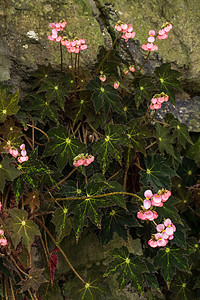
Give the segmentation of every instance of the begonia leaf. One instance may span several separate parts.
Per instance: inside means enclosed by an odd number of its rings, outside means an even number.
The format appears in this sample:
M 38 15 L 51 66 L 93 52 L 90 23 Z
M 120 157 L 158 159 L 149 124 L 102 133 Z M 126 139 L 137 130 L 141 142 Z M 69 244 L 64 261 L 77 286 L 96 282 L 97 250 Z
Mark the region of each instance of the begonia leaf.
M 170 218 L 172 222 L 181 222 L 181 219 L 176 208 L 173 206 L 175 205 L 180 201 L 172 196 L 171 195 L 167 201 L 163 203 L 163 206 L 159 208 L 159 211 L 157 210 L 159 217 L 160 220 L 162 221 L 164 219 Z M 182 224 L 183 226 L 183 223 Z
M 99 78 L 93 79 L 95 80 L 90 81 L 87 87 L 89 90 L 94 91 L 93 96 L 92 94 L 92 99 L 94 107 L 96 113 L 103 107 L 104 112 L 107 117 L 110 107 L 114 111 L 118 112 L 119 114 L 123 114 L 123 110 L 119 95 L 117 91 L 110 85 L 107 84 L 103 85 Z
M 127 227 L 132 227 L 141 226 L 137 221 L 134 216 L 127 211 L 123 209 L 116 207 L 115 209 L 115 206 L 112 210 L 108 210 L 107 214 L 103 216 L 102 220 L 102 224 L 100 232 L 100 237 L 103 244 L 107 244 L 113 237 L 113 234 L 116 233 L 125 240 L 129 239 L 128 238 L 128 234 Z
M 165 164 L 163 156 L 159 155 L 154 155 L 156 156 L 148 156 L 146 160 L 146 169 L 147 170 L 139 172 L 141 173 L 141 181 L 144 185 L 148 185 L 149 182 L 155 189 L 155 190 L 160 189 L 164 187 L 169 189 L 171 186 L 171 177 L 176 175 L 175 171 Z
M 160 124 L 157 124 L 156 129 L 156 136 L 158 139 L 158 147 L 161 153 L 163 154 L 165 150 L 168 154 L 169 154 L 175 158 L 177 158 L 176 157 L 173 146 L 171 141 L 170 130 L 168 127 L 161 126 Z
M 196 291 L 193 290 L 194 282 L 196 282 L 196 275 L 195 278 L 192 278 L 191 274 L 186 272 L 180 271 L 178 271 L 174 277 L 171 284 L 170 289 L 170 290 L 173 294 L 173 299 L 177 300 L 181 299 L 184 300 L 197 299 L 197 295 Z
M 170 246 L 172 247 L 165 247 L 164 249 L 160 249 L 157 255 L 154 259 L 154 263 L 160 270 L 161 268 L 161 273 L 165 280 L 169 288 L 172 277 L 176 272 L 176 269 L 180 269 L 186 271 L 188 270 L 188 261 L 186 257 L 187 253 L 183 250 L 174 246 Z
M 189 186 L 195 184 L 197 175 L 197 166 L 195 162 L 191 159 L 185 156 L 184 156 L 181 164 L 177 170 L 177 174 L 182 178 L 182 182 L 185 186 Z
M 46 92 L 46 96 L 47 102 L 52 100 L 53 98 L 55 101 L 62 109 L 64 112 L 64 106 L 66 98 L 67 93 L 66 90 L 60 83 L 57 79 L 48 79 L 40 87 L 38 92 Z
M 15 115 L 18 111 L 20 107 L 18 106 L 19 98 L 19 90 L 18 90 L 13 94 L 8 95 L 6 94 L 6 90 L 2 90 L 1 92 L 0 90 L 0 122 L 4 122 L 6 120 L 7 116 Z
M 47 280 L 46 280 L 43 274 L 44 269 L 39 269 L 32 267 L 29 271 L 29 275 L 26 279 L 19 282 L 19 283 L 21 286 L 21 292 L 27 291 L 27 290 L 31 288 L 36 291 L 38 290 L 42 283 L 45 283 L 49 281 Z
M 104 276 L 107 276 L 113 273 L 115 273 L 119 274 L 117 278 L 119 285 L 120 289 L 121 289 L 125 286 L 131 281 L 131 284 L 137 291 L 142 292 L 143 288 L 143 277 L 142 273 L 147 272 L 148 272 L 148 270 L 145 264 L 140 258 L 136 256 L 131 253 L 129 253 L 127 248 L 123 246 L 123 247 L 119 249 L 115 249 L 109 254 L 113 257 L 113 261 L 110 264 L 108 269 Z
M 51 103 L 51 100 L 48 100 L 41 94 L 37 95 L 34 95 L 33 100 L 32 106 L 31 107 L 31 111 L 36 112 L 38 112 L 37 113 L 43 121 L 44 121 L 46 117 L 50 120 L 56 123 L 60 123 L 58 121 L 58 111 L 57 113 L 58 108 L 56 105 Z
M 60 243 L 61 241 L 65 236 L 70 234 L 72 228 L 72 224 L 71 217 L 68 216 L 68 208 L 66 207 L 63 208 L 65 209 L 58 208 L 55 210 L 53 220 L 52 218 L 52 222 L 55 226 L 56 231 L 57 235 L 57 242 Z
M 150 261 L 151 260 L 149 260 L 145 258 L 144 261 L 148 269 L 148 270 L 149 271 L 144 273 L 144 277 L 148 285 L 148 286 L 152 287 L 158 291 L 160 291 L 159 283 L 158 282 L 157 278 L 154 273 L 156 273 L 157 272 L 154 266 Z
M 112 162 L 112 158 L 115 158 L 121 165 L 121 154 L 122 150 L 121 146 L 125 144 L 127 139 L 124 134 L 126 129 L 126 127 L 122 125 L 116 124 L 118 125 L 109 125 L 106 130 L 105 134 L 105 138 L 99 140 L 93 147 L 93 152 L 98 154 L 97 158 L 100 163 L 102 166 L 103 175 L 105 173 L 106 169 L 111 162 Z
M 175 70 L 170 69 L 172 68 L 171 67 L 170 63 L 165 63 L 155 69 L 155 73 L 158 77 L 158 84 L 160 91 L 165 93 L 169 96 L 169 100 L 174 104 L 175 104 L 175 91 L 180 90 L 181 86 L 181 84 L 179 80 L 178 79 L 181 75 L 182 74 Z
M 18 244 L 19 244 L 21 240 L 22 242 L 28 250 L 29 252 L 30 250 L 31 244 L 33 243 L 35 235 L 41 235 L 40 231 L 38 227 L 33 221 L 28 219 L 28 213 L 24 210 L 22 210 L 14 208 L 15 209 L 9 209 L 8 212 L 9 213 L 11 217 L 7 219 L 7 229 L 13 232 L 11 234 L 11 239 L 15 248 L 16 248 Z
M 5 185 L 5 180 L 12 181 L 16 178 L 20 176 L 23 172 L 16 168 L 15 164 L 13 164 L 13 160 L 10 158 L 4 158 L 0 163 L 0 190 L 2 193 Z
M 67 164 L 69 160 L 72 165 L 74 157 L 81 153 L 85 152 L 85 145 L 80 142 L 79 139 L 71 138 L 69 137 L 67 129 L 64 126 L 60 125 L 60 126 L 55 128 L 51 128 L 47 133 L 51 140 L 47 145 L 43 154 L 43 156 L 48 156 L 56 154 L 55 159 L 55 161 L 60 170 L 64 170 L 63 169 Z
M 169 128 L 174 130 L 173 133 L 172 137 L 172 141 L 176 139 L 177 139 L 180 144 L 185 148 L 187 142 L 191 144 L 193 144 L 188 131 L 188 127 L 183 123 L 182 123 L 171 114 L 167 114 L 165 117 L 165 122 L 170 124 L 170 126 Z
M 144 100 L 150 100 L 152 96 L 153 91 L 155 88 L 152 83 L 148 78 L 147 78 L 140 79 L 139 84 L 139 85 L 135 90 L 135 99 L 137 109 L 141 104 L 142 104 Z

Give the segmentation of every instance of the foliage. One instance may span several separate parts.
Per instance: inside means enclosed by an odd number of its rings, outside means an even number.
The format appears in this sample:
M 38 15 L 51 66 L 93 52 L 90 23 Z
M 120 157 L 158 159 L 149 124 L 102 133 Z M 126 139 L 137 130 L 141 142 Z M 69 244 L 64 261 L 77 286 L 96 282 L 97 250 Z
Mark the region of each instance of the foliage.
M 170 113 L 164 116 L 164 122 L 157 121 L 156 110 L 152 111 L 150 107 L 151 99 L 155 93 L 167 93 L 170 101 L 175 105 L 176 92 L 181 90 L 180 73 L 172 68 L 170 63 L 161 64 L 152 74 L 141 75 L 139 67 L 137 74 L 123 73 L 123 66 L 118 54 L 119 48 L 114 49 L 117 38 L 108 53 L 103 47 L 99 51 L 96 63 L 88 72 L 80 67 L 79 54 L 72 54 L 71 68 L 60 71 L 51 67 L 39 65 L 27 80 L 31 83 L 31 90 L 25 92 L 23 97 L 2 83 L 0 89 L 0 158 L 1 234 L 0 239 L 1 249 L 0 269 L 5 286 L 16 292 L 16 299 L 43 297 L 54 297 L 54 291 L 71 299 L 126 299 L 125 293 L 126 289 L 150 299 L 160 299 L 164 297 L 171 299 L 195 299 L 200 292 L 200 271 L 199 218 L 200 214 L 199 197 L 200 184 L 199 180 L 199 137 L 190 134 L 186 125 L 182 123 Z M 150 201 L 143 193 L 147 190 L 163 195 L 171 190 L 171 197 L 162 201 L 160 207 L 155 205 L 154 209 L 159 216 L 152 221 L 139 219 L 138 214 L 147 213 L 143 200 Z M 150 248 L 148 240 L 155 238 L 156 224 L 162 224 L 167 219 L 171 220 L 176 229 L 165 247 Z M 118 90 L 112 86 L 117 80 L 120 84 Z M 107 77 L 105 82 L 99 79 L 99 74 Z M 19 157 L 26 158 L 27 154 L 27 159 L 21 162 Z M 149 56 L 149 51 L 141 69 Z M 66 282 L 63 286 L 61 278 Z

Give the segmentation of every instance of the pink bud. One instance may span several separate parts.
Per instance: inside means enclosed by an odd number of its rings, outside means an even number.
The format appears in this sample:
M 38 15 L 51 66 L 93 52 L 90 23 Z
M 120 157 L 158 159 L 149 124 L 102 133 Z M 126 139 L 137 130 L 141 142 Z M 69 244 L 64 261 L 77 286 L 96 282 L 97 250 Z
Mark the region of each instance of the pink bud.
M 115 83 L 114 81 L 114 88 L 117 89 L 118 89 L 118 88 L 120 84 L 117 80 Z
M 0 239 L 0 242 L 1 246 L 6 246 L 7 244 L 7 239 Z
M 144 212 L 139 211 L 141 212 L 137 212 L 137 217 L 142 220 L 146 220 L 146 218 L 144 214 L 142 213 Z
M 4 232 L 1 228 L 0 231 L 0 235 L 4 235 Z

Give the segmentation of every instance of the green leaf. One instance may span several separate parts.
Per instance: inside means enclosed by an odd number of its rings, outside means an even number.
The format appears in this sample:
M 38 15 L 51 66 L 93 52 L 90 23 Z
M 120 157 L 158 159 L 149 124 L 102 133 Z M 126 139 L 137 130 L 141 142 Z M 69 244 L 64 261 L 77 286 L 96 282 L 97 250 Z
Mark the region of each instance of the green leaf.
M 51 101 L 45 99 L 45 97 L 42 94 L 38 95 L 34 95 L 32 107 L 31 105 L 31 111 L 37 111 L 38 114 L 43 121 L 46 117 L 50 119 L 52 121 L 58 124 L 58 114 L 57 110 L 58 108 L 54 105 L 50 103 Z
M 23 172 L 16 168 L 14 164 L 13 165 L 13 160 L 9 158 L 4 158 L 0 163 L 0 190 L 2 193 L 5 185 L 5 180 L 12 181 L 16 178 L 22 174 L 23 174 Z
M 60 125 L 59 127 L 54 128 L 50 129 L 47 133 L 51 140 L 47 145 L 43 154 L 43 156 L 48 156 L 56 154 L 55 161 L 60 170 L 63 170 L 69 160 L 72 165 L 73 161 L 73 158 L 79 154 L 83 152 L 85 152 L 85 145 L 81 143 L 78 139 L 71 139 L 68 134 L 66 127 Z
M 161 220 L 165 219 L 170 218 L 172 222 L 182 223 L 180 224 L 185 225 L 182 222 L 177 210 L 174 206 L 175 205 L 179 202 L 179 200 L 171 196 L 170 196 L 168 200 L 165 202 L 164 203 L 163 207 L 159 208 L 159 212 L 158 212 L 160 220 Z
M 54 99 L 62 109 L 64 112 L 64 106 L 66 98 L 67 92 L 59 82 L 57 79 L 48 79 L 42 84 L 38 91 L 39 92 L 47 91 L 46 92 L 46 94 L 47 102 L 52 100 Z
M 19 90 L 17 90 L 15 94 L 6 96 L 6 90 L 2 90 L 4 91 L 0 91 L 1 92 L 0 97 L 0 122 L 4 122 L 6 120 L 7 116 L 9 116 L 13 115 L 17 113 L 20 107 L 18 106 L 19 98 Z
M 147 267 L 149 272 L 147 273 L 146 271 L 144 274 L 145 279 L 148 285 L 149 286 L 154 288 L 158 291 L 160 291 L 159 282 L 158 284 L 157 277 L 153 274 L 157 272 L 155 268 L 154 269 L 154 265 L 149 261 L 150 260 L 145 258 L 144 261 Z
M 135 100 L 137 109 L 141 104 L 142 104 L 144 100 L 150 100 L 152 96 L 152 93 L 154 89 L 154 87 L 150 79 L 148 78 L 144 78 L 139 81 L 139 85 L 135 90 Z
M 143 288 L 143 278 L 142 273 L 144 272 L 148 272 L 148 270 L 145 264 L 140 258 L 136 256 L 131 253 L 129 253 L 127 248 L 123 246 L 121 249 L 115 249 L 110 253 L 114 260 L 111 263 L 107 271 L 104 275 L 104 276 L 108 276 L 112 273 L 119 273 L 118 280 L 120 288 L 121 289 L 125 286 L 131 281 L 131 284 L 137 291 L 142 292 Z
M 105 138 L 99 140 L 93 147 L 93 152 L 98 154 L 97 160 L 101 163 L 102 167 L 103 174 L 105 174 L 106 169 L 108 166 L 112 161 L 112 157 L 115 158 L 121 165 L 121 151 L 122 153 L 121 146 L 126 142 L 126 138 L 124 136 L 125 131 L 126 127 L 122 125 L 116 124 L 118 125 L 108 125 L 108 126 L 105 133 Z
M 42 283 L 45 283 L 49 281 L 47 280 L 46 280 L 42 273 L 43 273 L 44 269 L 39 269 L 32 267 L 29 271 L 29 277 L 24 280 L 18 283 L 21 285 L 21 293 L 28 290 L 28 289 L 32 289 L 36 291 L 37 291 Z
M 15 248 L 17 247 L 17 246 L 20 242 L 22 239 L 22 242 L 28 250 L 30 253 L 30 247 L 34 240 L 35 235 L 41 235 L 40 231 L 38 227 L 32 220 L 28 220 L 28 214 L 26 211 L 14 208 L 15 209 L 9 209 L 8 212 L 11 216 L 7 221 L 7 229 L 11 231 L 12 231 L 11 238 L 12 241 Z
M 146 160 L 146 169 L 147 170 L 139 172 L 141 173 L 141 181 L 144 185 L 148 185 L 149 182 L 156 190 L 158 189 L 165 188 L 170 189 L 171 185 L 171 181 L 170 177 L 174 176 L 176 175 L 175 171 L 165 164 L 165 162 L 163 156 L 159 155 L 154 155 L 156 156 L 148 156 Z
M 39 85 L 44 81 L 49 79 L 52 75 L 53 73 L 53 69 L 51 65 L 49 63 L 48 66 L 42 65 L 37 65 L 38 69 L 34 71 L 31 75 L 36 78 L 34 86 L 35 87 Z
M 184 155 L 182 162 L 182 163 L 179 167 L 177 171 L 178 175 L 182 178 L 182 183 L 186 186 L 190 186 L 196 183 L 197 173 L 197 166 L 195 162 L 191 159 L 185 156 Z
M 174 129 L 172 137 L 172 141 L 173 140 L 177 139 L 180 144 L 185 148 L 187 142 L 193 145 L 193 144 L 188 131 L 188 127 L 186 125 L 182 123 L 171 114 L 167 114 L 165 117 L 165 122 L 170 124 L 170 129 Z
M 146 141 L 145 138 L 149 137 L 150 133 L 145 126 L 141 127 L 140 122 L 141 121 L 137 119 L 133 119 L 132 121 L 131 119 L 127 125 L 128 126 L 127 133 L 127 137 L 130 144 L 133 149 L 138 151 L 142 153 L 146 156 L 146 152 L 145 149 L 146 145 Z
M 163 249 L 160 249 L 157 255 L 154 259 L 154 263 L 160 270 L 161 268 L 161 273 L 165 280 L 169 288 L 172 277 L 176 272 L 176 269 L 180 269 L 186 271 L 188 270 L 188 262 L 186 257 L 184 256 L 188 254 L 183 250 L 174 246 L 170 247 L 167 247 Z
M 167 127 L 162 126 L 159 124 L 157 124 L 156 129 L 157 132 L 156 135 L 158 139 L 158 147 L 161 153 L 163 154 L 165 150 L 168 154 L 169 154 L 175 158 L 176 158 L 176 156 L 174 152 L 174 149 L 172 145 L 172 142 L 170 134 L 170 129 Z
M 155 69 L 155 73 L 158 77 L 158 83 L 160 91 L 166 93 L 169 97 L 170 101 L 175 105 L 175 91 L 179 90 L 181 89 L 181 85 L 179 80 L 178 79 L 181 75 L 182 74 L 175 70 L 173 70 L 172 71 L 171 66 L 169 63 L 165 63 Z
M 113 237 L 113 234 L 116 233 L 125 240 L 127 241 L 128 237 L 128 232 L 127 227 L 139 227 L 140 225 L 132 214 L 129 213 L 125 210 L 120 208 L 113 208 L 108 211 L 106 215 L 103 216 L 102 221 L 102 225 L 100 233 L 100 237 L 103 244 L 107 244 Z
M 40 160 L 36 157 L 38 157 L 37 148 L 33 151 L 29 157 L 29 160 L 25 162 L 20 165 L 20 170 L 23 171 L 23 175 L 16 179 L 14 183 L 14 187 L 16 195 L 16 198 L 19 199 L 20 195 L 24 193 L 25 185 L 29 184 L 30 187 L 34 190 L 38 189 L 42 190 L 42 188 L 44 184 L 48 179 L 53 186 L 55 182 L 51 176 L 53 172 L 45 165 L 44 164 L 40 158 Z
M 114 112 L 115 111 L 121 114 L 123 114 L 123 110 L 119 95 L 117 91 L 111 86 L 107 84 L 106 85 L 102 85 L 102 83 L 99 78 L 93 79 L 95 80 L 90 81 L 88 85 L 87 84 L 87 89 L 94 91 L 93 96 L 92 94 L 92 99 L 94 107 L 96 114 L 103 106 L 105 114 L 107 117 L 110 108 L 112 108 Z
M 172 283 L 170 289 L 173 293 L 173 299 L 177 300 L 181 299 L 182 300 L 186 300 L 197 299 L 197 295 L 196 292 L 193 291 L 193 285 L 196 280 L 196 275 L 195 278 L 192 278 L 191 274 L 182 271 L 178 271 L 174 277 L 172 281 Z
M 71 219 L 72 218 L 68 217 L 68 208 L 66 207 L 64 207 L 64 209 L 59 208 L 55 210 L 53 220 L 52 218 L 52 222 L 55 226 L 57 235 L 57 242 L 60 243 L 65 236 L 70 234 L 72 228 L 72 224 Z
M 187 156 L 195 161 L 198 165 L 200 168 L 200 154 L 199 156 L 200 150 L 200 137 L 198 134 L 195 138 L 194 136 L 193 145 L 189 145 L 187 148 L 186 153 Z

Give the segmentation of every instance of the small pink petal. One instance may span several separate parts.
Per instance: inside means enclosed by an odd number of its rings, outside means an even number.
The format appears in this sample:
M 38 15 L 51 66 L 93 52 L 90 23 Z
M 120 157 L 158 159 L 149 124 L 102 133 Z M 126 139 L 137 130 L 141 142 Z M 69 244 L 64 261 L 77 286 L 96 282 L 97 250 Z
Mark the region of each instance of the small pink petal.
M 172 227 L 168 227 L 165 229 L 165 233 L 168 235 L 173 235 L 174 232 Z
M 162 232 L 165 228 L 164 224 L 158 224 L 156 228 L 158 232 Z
M 149 209 L 151 206 L 151 201 L 150 200 L 146 200 L 146 199 L 143 201 L 143 205 L 145 209 Z
M 149 33 L 150 36 L 154 36 L 155 35 L 155 31 L 154 30 L 150 30 Z
M 153 196 L 153 194 L 151 190 L 146 190 L 144 193 L 145 198 L 147 199 L 151 199 Z
M 153 43 L 155 40 L 156 39 L 152 36 L 151 35 L 148 39 L 149 44 L 150 43 Z
M 171 220 L 168 218 L 164 221 L 165 228 L 166 227 L 172 224 Z
M 151 238 L 148 242 L 149 245 L 154 248 L 157 247 L 157 241 L 153 241 Z

